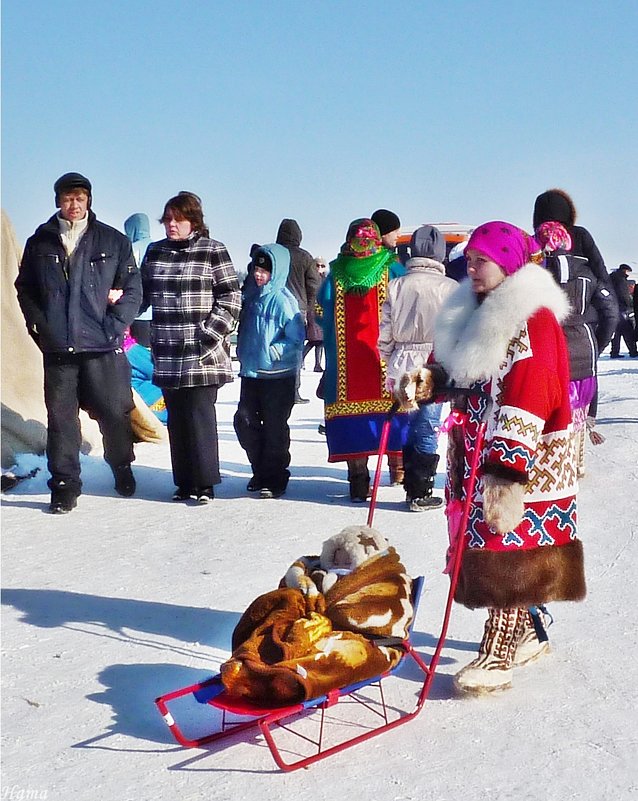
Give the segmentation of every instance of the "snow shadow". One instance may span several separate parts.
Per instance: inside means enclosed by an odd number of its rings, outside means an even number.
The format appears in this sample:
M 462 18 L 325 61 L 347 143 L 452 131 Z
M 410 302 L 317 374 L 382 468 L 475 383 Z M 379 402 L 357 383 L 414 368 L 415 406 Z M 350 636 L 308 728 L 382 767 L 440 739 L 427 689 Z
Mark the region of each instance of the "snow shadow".
M 126 748 L 114 735 L 124 736 L 162 744 L 176 744 L 174 739 L 154 703 L 154 699 L 180 687 L 189 686 L 205 679 L 217 672 L 217 666 L 213 665 L 208 669 L 197 669 L 181 665 L 162 663 L 151 664 L 117 664 L 109 666 L 99 673 L 98 679 L 105 689 L 87 696 L 87 700 L 112 707 L 113 721 L 107 731 L 87 740 L 74 744 L 73 748 L 81 748 L 120 751 L 138 751 L 138 748 Z M 187 718 L 188 734 L 198 736 L 207 732 L 212 710 L 209 706 L 197 704 L 190 695 L 191 708 L 183 710 L 182 715 Z
M 2 604 L 20 610 L 23 614 L 21 621 L 29 625 L 45 628 L 70 628 L 97 636 L 125 640 L 159 650 L 171 650 L 193 656 L 199 644 L 224 650 L 229 648 L 232 632 L 239 619 L 239 613 L 205 608 L 179 606 L 158 602 L 99 596 L 56 590 L 12 588 L 2 590 Z M 183 647 L 145 638 L 132 632 L 169 638 L 189 644 Z
M 314 504 L 340 504 L 352 506 L 349 496 L 349 487 L 345 463 L 321 466 L 298 465 L 293 462 L 290 466 L 291 477 L 284 498 L 286 500 L 308 501 Z M 247 493 L 246 486 L 252 474 L 250 467 L 244 464 L 226 460 L 221 463 L 222 483 L 215 488 L 216 497 L 228 499 L 245 498 L 262 503 L 257 493 Z

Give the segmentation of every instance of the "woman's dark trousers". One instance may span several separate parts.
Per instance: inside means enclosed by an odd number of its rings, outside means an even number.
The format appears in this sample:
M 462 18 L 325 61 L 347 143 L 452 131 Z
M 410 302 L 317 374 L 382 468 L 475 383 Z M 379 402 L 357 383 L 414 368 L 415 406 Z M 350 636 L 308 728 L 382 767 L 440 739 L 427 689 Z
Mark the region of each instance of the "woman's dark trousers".
M 216 385 L 170 389 L 164 388 L 163 393 L 168 415 L 167 423 L 174 483 L 177 487 L 188 490 L 208 488 L 221 482 L 219 467 L 217 422 L 215 405 L 218 389 Z

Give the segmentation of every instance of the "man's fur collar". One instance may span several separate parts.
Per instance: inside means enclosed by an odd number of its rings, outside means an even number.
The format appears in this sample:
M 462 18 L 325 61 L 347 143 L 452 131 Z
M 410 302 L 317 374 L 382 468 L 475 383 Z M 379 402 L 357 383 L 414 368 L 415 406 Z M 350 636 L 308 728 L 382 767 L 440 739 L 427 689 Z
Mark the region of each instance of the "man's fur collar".
M 416 270 L 420 271 L 428 269 L 445 275 L 445 268 L 443 264 L 431 258 L 423 257 L 411 257 L 406 263 L 406 269 L 411 270 Z
M 483 303 L 479 305 L 471 287 L 471 281 L 465 279 L 445 302 L 435 323 L 434 350 L 436 360 L 444 366 L 451 378 L 461 385 L 466 385 L 479 380 L 486 380 L 495 373 L 506 355 L 509 342 L 518 332 L 525 321 L 541 308 L 549 308 L 560 322 L 569 314 L 569 300 L 548 271 L 530 262 L 504 281 L 484 298 Z

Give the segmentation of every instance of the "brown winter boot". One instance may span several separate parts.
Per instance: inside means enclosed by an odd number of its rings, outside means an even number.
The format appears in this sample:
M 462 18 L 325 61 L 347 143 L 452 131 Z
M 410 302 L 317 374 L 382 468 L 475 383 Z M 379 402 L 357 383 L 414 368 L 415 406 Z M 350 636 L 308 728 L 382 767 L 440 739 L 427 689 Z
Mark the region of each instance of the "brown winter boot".
M 539 658 L 550 650 L 549 642 L 546 631 L 548 624 L 548 617 L 551 622 L 551 617 L 542 610 L 538 608 L 536 625 L 529 610 L 521 608 L 517 622 L 517 635 L 518 640 L 513 659 L 513 667 L 519 667 L 531 663 Z M 536 626 L 540 627 L 541 640 Z
M 388 456 L 388 462 L 390 478 L 390 484 L 393 486 L 402 485 L 404 481 L 404 473 L 403 458 L 402 454 L 393 454 Z
M 519 615 L 523 610 L 515 608 L 503 609 L 489 608 L 483 638 L 480 644 L 478 657 L 462 669 L 454 678 L 455 687 L 461 692 L 467 693 L 480 694 L 506 689 L 511 686 L 513 658 L 517 643 L 516 637 L 521 635 L 517 624 Z

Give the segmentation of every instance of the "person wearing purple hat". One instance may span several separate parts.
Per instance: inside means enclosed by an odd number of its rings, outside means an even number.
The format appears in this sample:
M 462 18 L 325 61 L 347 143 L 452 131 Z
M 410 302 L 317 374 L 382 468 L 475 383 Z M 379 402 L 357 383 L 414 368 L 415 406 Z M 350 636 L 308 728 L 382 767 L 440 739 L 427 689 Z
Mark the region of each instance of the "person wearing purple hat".
M 435 324 L 434 353 L 436 364 L 402 377 L 397 394 L 404 406 L 432 399 L 436 386 L 451 381 L 457 386 L 481 390 L 483 394 L 470 394 L 458 411 L 462 424 L 451 429 L 448 440 L 447 512 L 451 537 L 464 536 L 465 544 L 455 600 L 469 608 L 487 608 L 488 614 L 478 656 L 455 676 L 455 686 L 460 692 L 485 693 L 510 687 L 514 667 L 534 661 L 549 649 L 544 613 L 537 608 L 552 601 L 580 600 L 586 595 L 582 548 L 576 529 L 576 466 L 572 448 L 568 351 L 560 323 L 569 313 L 568 299 L 549 272 L 538 265 L 540 251 L 534 239 L 510 222 L 491 221 L 476 228 L 466 247 L 468 276 L 444 303 Z M 479 460 L 478 478 L 471 501 L 467 530 L 458 532 L 459 511 L 480 422 L 488 424 Z

